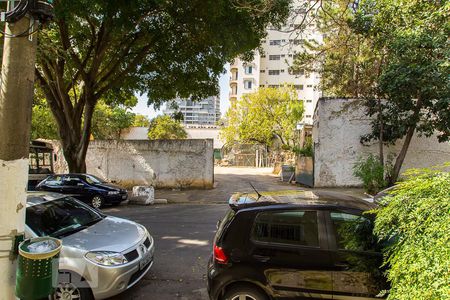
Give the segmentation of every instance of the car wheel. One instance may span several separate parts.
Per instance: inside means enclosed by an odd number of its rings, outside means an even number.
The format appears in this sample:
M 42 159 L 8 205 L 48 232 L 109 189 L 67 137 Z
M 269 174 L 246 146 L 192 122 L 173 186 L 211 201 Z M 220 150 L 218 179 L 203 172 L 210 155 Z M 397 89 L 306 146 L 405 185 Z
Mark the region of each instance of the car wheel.
M 92 207 L 93 207 L 97 209 L 101 208 L 103 206 L 104 202 L 103 198 L 101 196 L 97 195 L 92 198 L 91 203 Z
M 72 282 L 61 282 L 57 284 L 59 285 L 55 288 L 55 292 L 53 295 L 53 300 L 94 300 L 94 298 L 91 289 L 86 287 L 81 288 L 77 286 L 76 282 L 81 282 L 79 276 L 71 274 L 71 280 L 66 280 Z
M 238 286 L 234 286 L 227 291 L 222 299 L 225 300 L 267 300 L 268 298 L 262 291 L 257 288 L 251 287 L 253 286 L 241 285 L 236 285 Z

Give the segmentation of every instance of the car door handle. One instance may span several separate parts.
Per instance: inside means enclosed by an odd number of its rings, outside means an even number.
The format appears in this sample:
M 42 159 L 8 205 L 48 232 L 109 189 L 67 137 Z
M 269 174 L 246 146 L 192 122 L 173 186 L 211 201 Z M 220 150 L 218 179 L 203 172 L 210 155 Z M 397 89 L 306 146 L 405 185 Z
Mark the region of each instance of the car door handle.
M 261 262 L 266 262 L 270 260 L 270 257 L 266 256 L 258 255 L 253 255 L 253 258 Z

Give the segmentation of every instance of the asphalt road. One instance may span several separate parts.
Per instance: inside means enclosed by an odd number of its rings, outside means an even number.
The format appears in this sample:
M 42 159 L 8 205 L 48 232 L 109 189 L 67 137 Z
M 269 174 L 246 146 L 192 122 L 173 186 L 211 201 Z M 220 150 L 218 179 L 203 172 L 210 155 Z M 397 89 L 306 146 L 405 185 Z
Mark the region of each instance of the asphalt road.
M 154 265 L 147 274 L 138 284 L 127 291 L 111 299 L 117 300 L 142 299 L 157 299 L 161 300 L 182 299 L 207 299 L 206 286 L 206 265 L 212 250 L 212 241 L 216 228 L 217 221 L 222 218 L 229 206 L 223 204 L 168 204 L 170 205 L 142 206 L 127 206 L 105 209 L 105 213 L 133 220 L 142 224 L 147 228 L 154 238 L 156 248 Z

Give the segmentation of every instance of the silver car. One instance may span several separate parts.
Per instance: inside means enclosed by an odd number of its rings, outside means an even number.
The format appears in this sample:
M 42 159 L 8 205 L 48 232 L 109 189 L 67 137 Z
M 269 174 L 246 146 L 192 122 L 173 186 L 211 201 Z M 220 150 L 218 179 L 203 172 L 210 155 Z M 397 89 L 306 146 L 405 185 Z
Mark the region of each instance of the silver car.
M 153 264 L 154 248 L 154 242 L 152 237 L 144 226 L 131 221 L 106 215 L 69 196 L 52 193 L 35 192 L 28 194 L 26 214 L 26 225 L 25 234 L 27 238 L 45 236 L 50 236 L 61 239 L 63 246 L 60 255 L 58 285 L 53 299 L 76 299 L 80 300 L 108 298 L 122 292 L 136 284 L 149 270 Z

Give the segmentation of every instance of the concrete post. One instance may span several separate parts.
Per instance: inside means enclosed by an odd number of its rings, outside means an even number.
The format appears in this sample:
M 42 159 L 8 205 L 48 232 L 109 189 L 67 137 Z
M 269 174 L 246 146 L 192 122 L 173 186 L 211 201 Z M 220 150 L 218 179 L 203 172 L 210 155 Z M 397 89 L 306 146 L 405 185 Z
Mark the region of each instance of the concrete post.
M 31 111 L 34 88 L 34 73 L 37 42 L 37 36 L 11 37 L 28 31 L 31 25 L 37 26 L 37 22 L 25 17 L 15 23 L 6 23 L 4 47 L 1 75 L 0 98 L 0 292 L 0 300 L 6 300 L 15 299 L 14 292 L 15 283 L 16 261 L 10 252 L 13 245 L 14 236 L 24 232 L 26 197 L 26 189 L 28 177 L 28 164 L 31 118 Z

